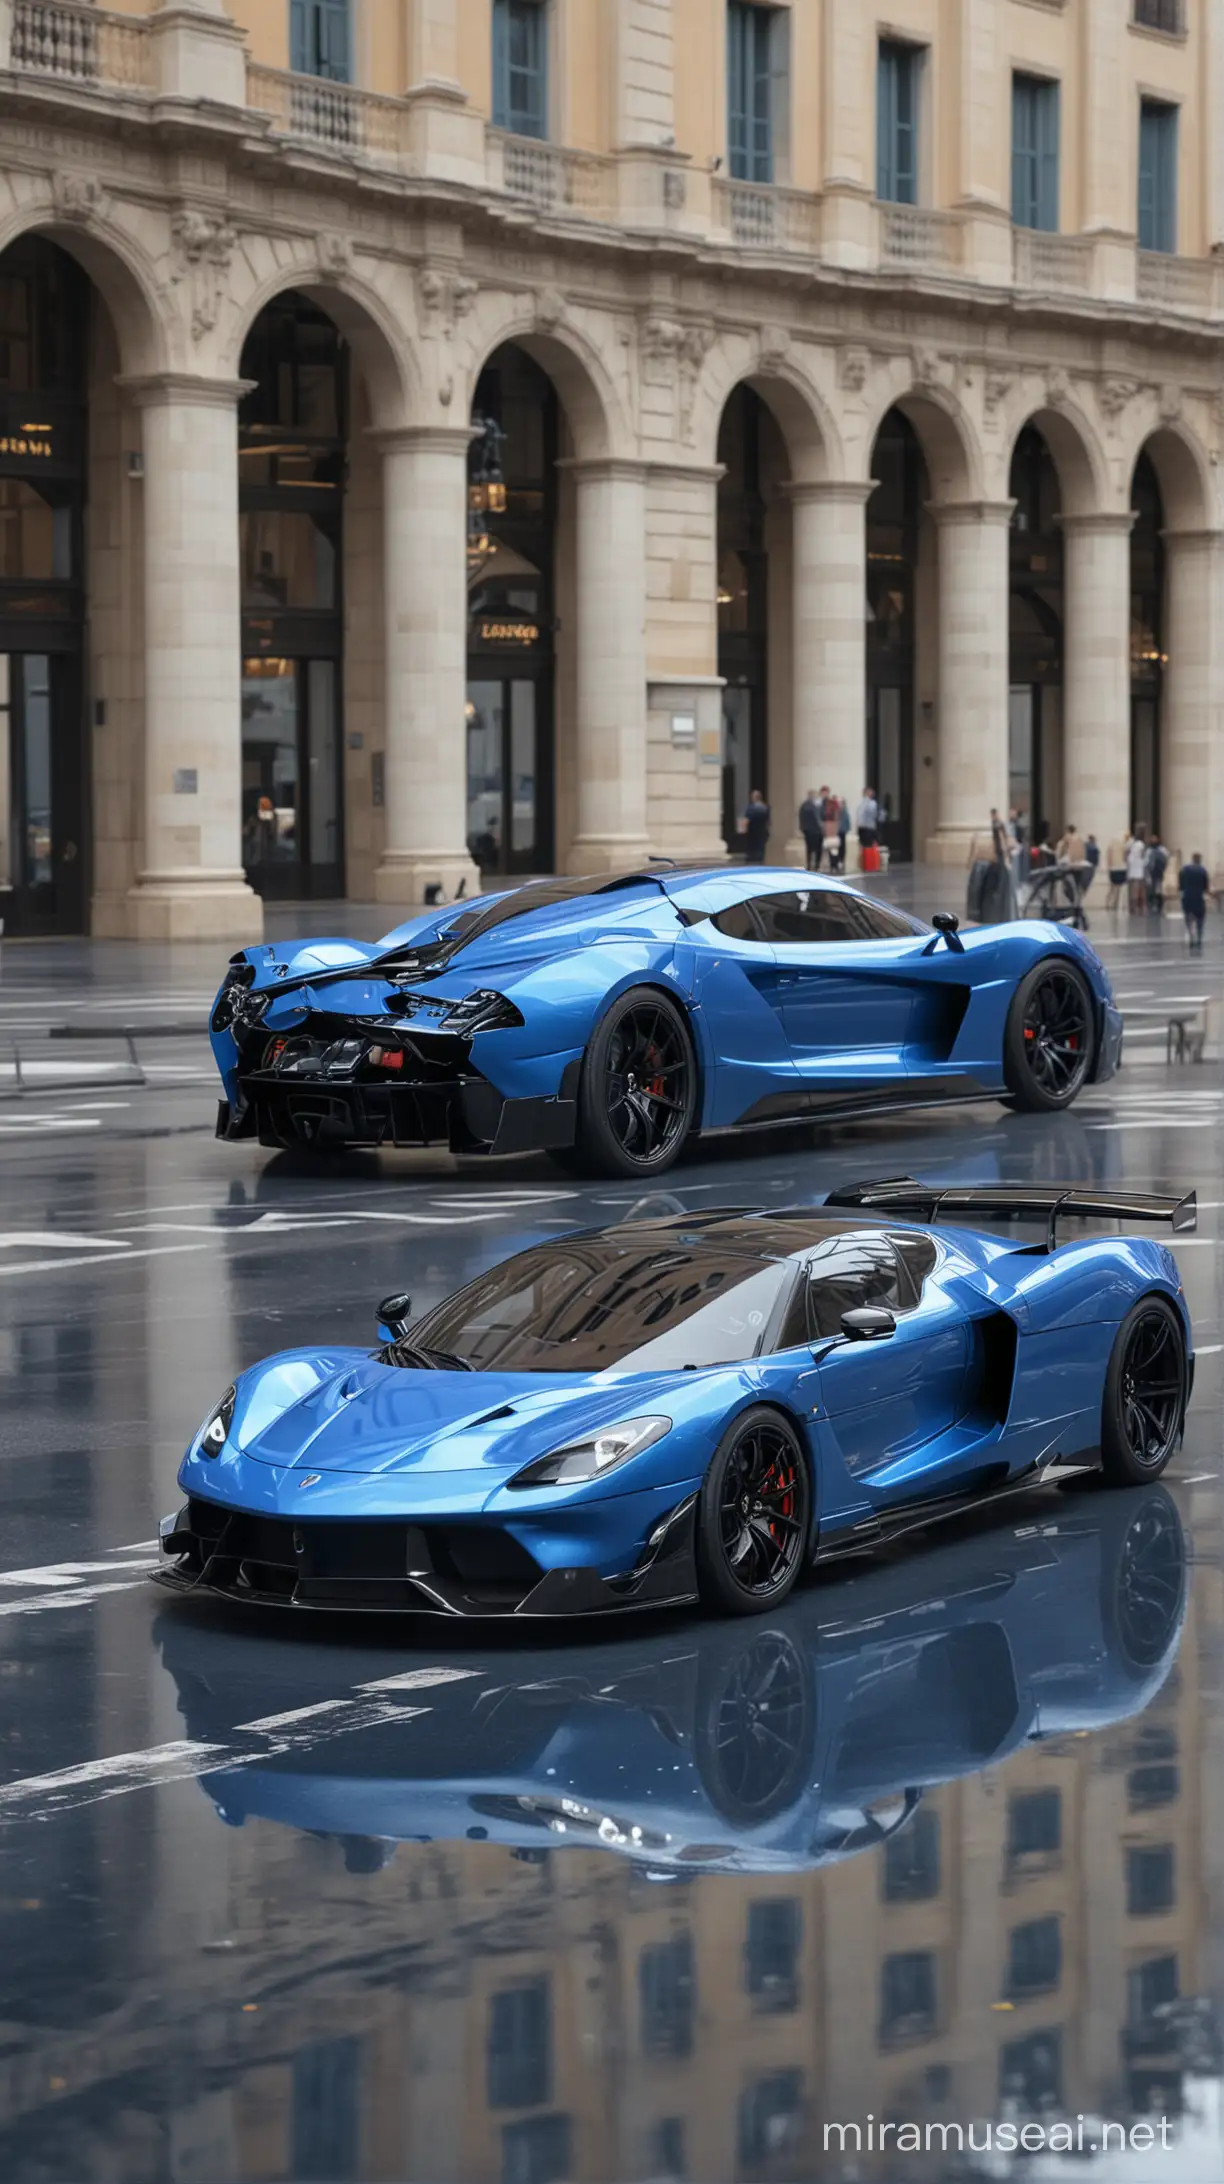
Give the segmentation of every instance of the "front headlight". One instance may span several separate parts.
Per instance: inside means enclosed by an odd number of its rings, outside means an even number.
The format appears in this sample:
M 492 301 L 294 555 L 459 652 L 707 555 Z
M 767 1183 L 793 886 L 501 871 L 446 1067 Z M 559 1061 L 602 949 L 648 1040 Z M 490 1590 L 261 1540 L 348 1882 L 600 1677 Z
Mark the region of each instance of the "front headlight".
M 225 1445 L 232 1422 L 236 1401 L 236 1387 L 231 1384 L 210 1414 L 200 1433 L 200 1450 L 203 1455 L 214 1458 L 220 1454 Z
M 512 1490 L 523 1490 L 547 1485 L 584 1483 L 598 1477 L 649 1447 L 671 1430 L 672 1420 L 665 1416 L 644 1416 L 604 1429 L 533 1462 L 506 1484 Z
M 492 989 L 479 989 L 451 1007 L 442 1021 L 441 1028 L 466 1035 L 495 1029 L 520 1027 L 525 1022 L 522 1014 L 508 998 Z

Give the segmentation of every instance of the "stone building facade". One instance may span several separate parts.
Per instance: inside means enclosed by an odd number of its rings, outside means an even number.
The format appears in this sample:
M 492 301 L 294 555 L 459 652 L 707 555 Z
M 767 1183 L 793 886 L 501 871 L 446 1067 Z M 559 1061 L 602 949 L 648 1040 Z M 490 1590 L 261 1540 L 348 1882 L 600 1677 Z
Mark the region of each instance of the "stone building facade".
M 0 502 L 0 647 L 9 720 L 6 901 L 15 928 L 245 941 L 261 929 L 258 893 L 347 894 L 407 906 L 497 871 L 614 869 L 644 856 L 736 853 L 736 814 L 752 785 L 771 798 L 774 852 L 796 847 L 794 810 L 807 787 L 886 791 L 893 851 L 960 863 L 992 802 L 1111 837 L 1144 820 L 1174 847 L 1224 855 L 1224 494 L 1224 136 L 1224 0 L 891 0 L 887 16 L 845 0 L 259 0 L 0 0 Z

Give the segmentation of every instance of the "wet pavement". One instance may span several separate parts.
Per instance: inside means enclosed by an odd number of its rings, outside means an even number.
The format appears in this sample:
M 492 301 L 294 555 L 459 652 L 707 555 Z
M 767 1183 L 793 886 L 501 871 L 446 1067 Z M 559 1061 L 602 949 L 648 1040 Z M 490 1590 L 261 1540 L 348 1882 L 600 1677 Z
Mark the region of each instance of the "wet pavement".
M 5 943 L 0 955 L 0 2170 L 6 2184 L 341 2184 L 627 2184 L 627 2179 L 762 2180 L 1083 2176 L 1217 2184 L 1224 2167 L 1224 1579 L 1222 1458 L 1224 1163 L 1219 1032 L 1224 946 L 1187 959 L 1180 928 L 1094 916 L 1093 931 L 1130 1019 L 1125 1069 L 1061 1118 L 1030 1118 L 989 1105 L 704 1147 L 650 1196 L 650 1208 L 805 1203 L 870 1174 L 1199 1189 L 1200 1231 L 1176 1246 L 1196 1326 L 1199 1376 L 1184 1449 L 1159 1489 L 1033 1495 L 889 1559 L 819 1575 L 769 1618 L 727 1625 L 684 1613 L 540 1636 L 428 1621 L 267 1619 L 163 1595 L 144 1576 L 185 1442 L 234 1372 L 275 1347 L 372 1339 L 374 1301 L 406 1287 L 421 1308 L 523 1242 L 644 1206 L 629 1187 L 576 1183 L 542 1161 L 460 1165 L 441 1155 L 358 1156 L 314 1168 L 211 1138 L 214 1091 L 201 1034 L 150 1039 L 143 1026 L 202 1022 L 220 951 Z M 1163 1019 L 1142 1015 L 1178 996 L 1209 998 L 1207 1061 L 1166 1065 Z M 112 1037 L 50 1040 L 50 1023 L 113 1030 Z M 929 908 L 935 884 L 922 876 L 895 886 Z M 374 933 L 378 914 L 311 912 Z

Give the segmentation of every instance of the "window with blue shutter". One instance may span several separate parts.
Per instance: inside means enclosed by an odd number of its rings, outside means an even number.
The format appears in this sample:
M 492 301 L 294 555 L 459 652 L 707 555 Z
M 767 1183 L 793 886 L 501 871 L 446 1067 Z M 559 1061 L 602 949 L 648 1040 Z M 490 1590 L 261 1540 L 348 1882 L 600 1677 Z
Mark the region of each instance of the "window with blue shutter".
M 291 0 L 290 25 L 290 60 L 293 71 L 345 83 L 352 81 L 351 0 Z
M 1057 82 L 1018 73 L 1013 76 L 1012 125 L 1012 217 L 1017 226 L 1054 233 L 1059 229 L 1060 88 Z
M 877 196 L 885 202 L 914 205 L 919 201 L 919 108 L 924 48 L 893 40 L 880 40 L 878 55 L 877 90 Z
M 547 21 L 546 0 L 493 0 L 493 119 L 496 126 L 516 135 L 544 139 L 548 136 L 547 95 Z
M 785 80 L 785 49 L 783 31 L 775 19 L 786 11 L 750 4 L 750 0 L 730 0 L 727 13 L 728 165 L 733 179 L 769 183 L 775 179 L 775 107 Z
M 1138 238 L 1140 249 L 1170 253 L 1177 250 L 1177 203 L 1178 107 L 1153 100 L 1143 99 L 1140 106 L 1138 217 Z

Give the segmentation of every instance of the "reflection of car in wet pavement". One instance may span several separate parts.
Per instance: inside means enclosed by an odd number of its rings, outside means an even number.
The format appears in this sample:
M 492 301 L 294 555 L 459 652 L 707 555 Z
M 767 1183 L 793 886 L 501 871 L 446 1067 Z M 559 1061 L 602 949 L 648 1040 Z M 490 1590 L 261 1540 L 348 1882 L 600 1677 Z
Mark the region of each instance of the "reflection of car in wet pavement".
M 411 1665 L 404 1652 L 329 1643 L 300 1627 L 272 1643 L 229 1622 L 163 1615 L 156 1636 L 177 1684 L 185 1734 L 233 1754 L 201 1783 L 229 1825 L 260 1817 L 338 1841 L 350 1867 L 383 1863 L 397 1841 L 488 1839 L 528 1852 L 571 1844 L 601 1846 L 658 1873 L 806 1869 L 880 1844 L 903 1828 L 929 1788 L 998 1763 L 1033 1740 L 1105 1729 L 1140 1712 L 1161 1688 L 1177 1652 L 1186 1598 L 1186 1542 L 1175 1504 L 1162 1487 L 1103 1497 L 1034 1493 L 1012 1527 L 964 1534 L 926 1553 L 800 1593 L 771 1624 L 673 1626 L 549 1652 L 498 1648 L 449 1658 L 428 1654 L 416 1715 L 344 1731 L 341 1707 L 354 1690 Z M 256 1688 L 261 1725 L 316 1707 L 321 1741 L 264 1757 L 248 1724 Z

